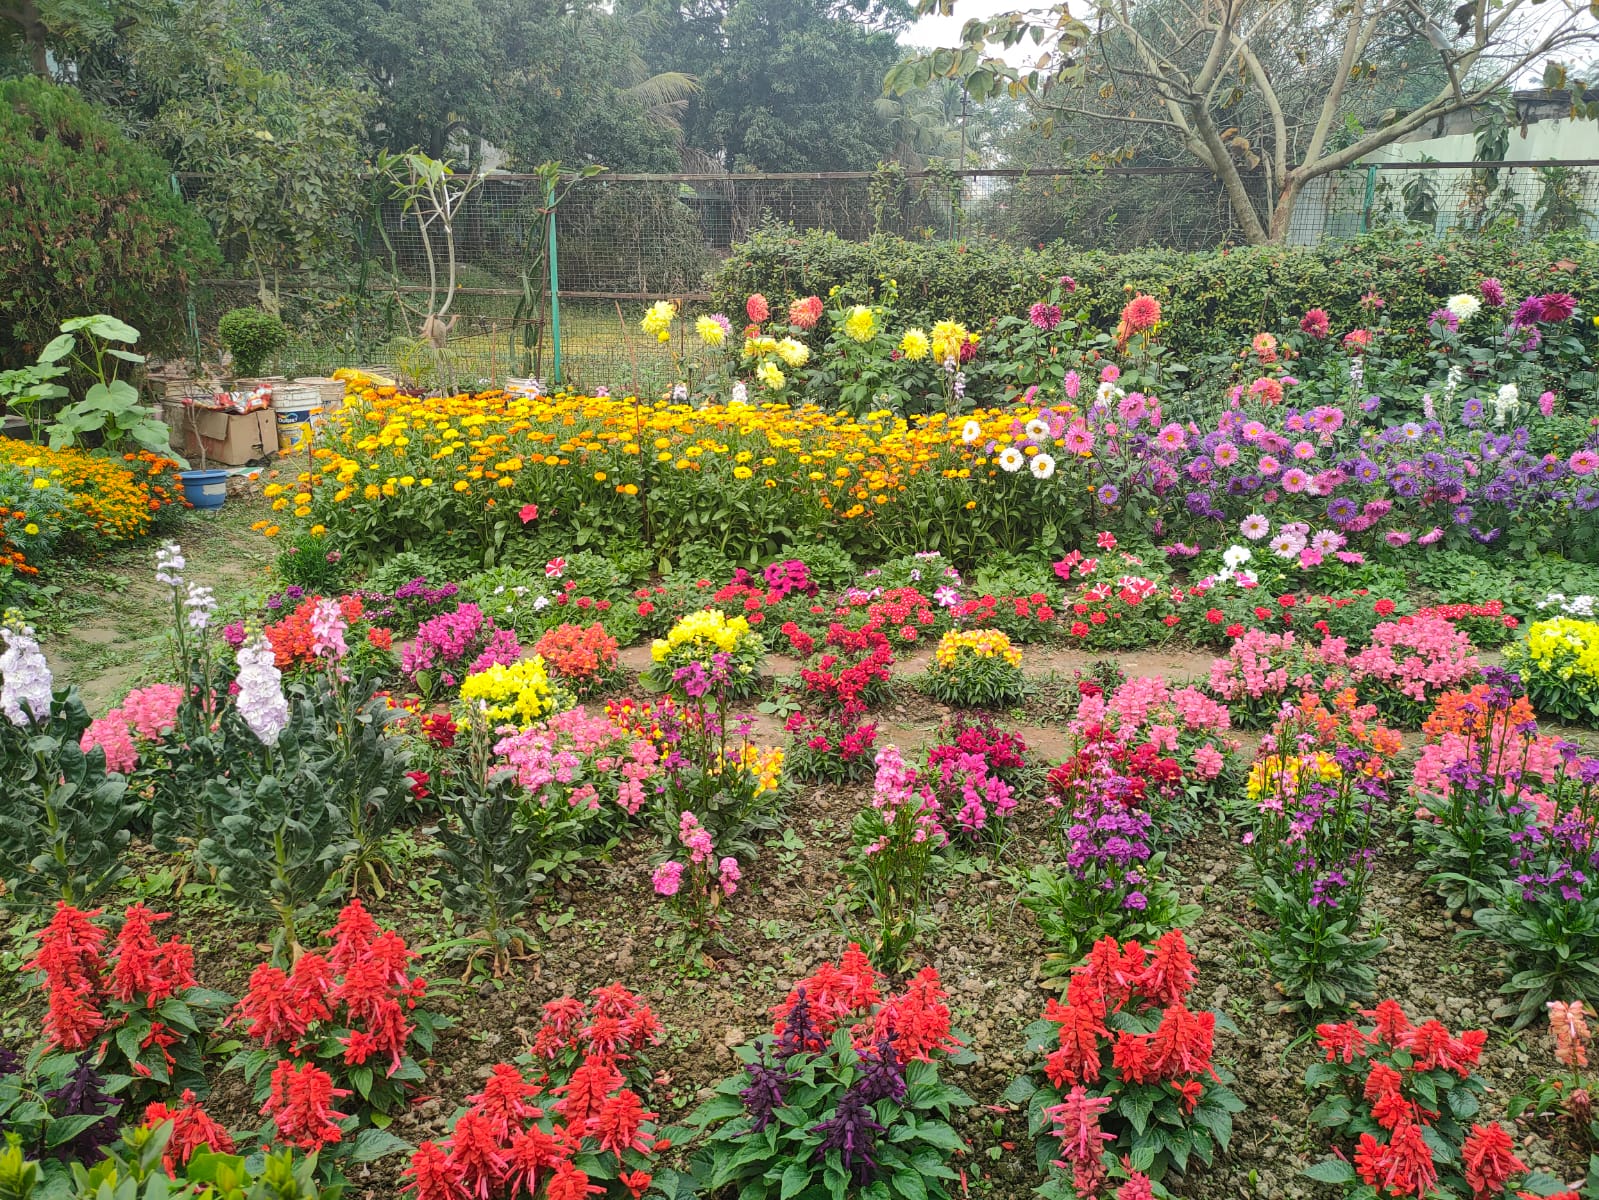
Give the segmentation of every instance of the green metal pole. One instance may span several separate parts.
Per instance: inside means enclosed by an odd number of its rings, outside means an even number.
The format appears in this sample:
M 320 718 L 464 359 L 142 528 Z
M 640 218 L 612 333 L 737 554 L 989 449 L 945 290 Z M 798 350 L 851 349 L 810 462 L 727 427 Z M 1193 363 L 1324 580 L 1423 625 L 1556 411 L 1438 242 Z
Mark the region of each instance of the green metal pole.
M 1374 196 L 1376 177 L 1378 168 L 1376 164 L 1370 164 L 1367 169 L 1365 195 L 1362 214 L 1362 234 L 1370 232 L 1371 215 L 1374 202 Z
M 547 198 L 548 251 L 553 361 L 552 383 L 558 387 L 562 381 L 562 347 L 560 318 L 557 246 L 555 180 L 548 183 Z
M 195 368 L 197 373 L 201 370 L 202 360 L 202 350 L 198 328 L 196 307 L 194 303 L 192 287 L 186 287 L 186 303 L 188 330 L 193 347 Z M 180 183 L 175 172 L 169 176 L 170 185 L 176 197 L 182 202 L 183 198 Z

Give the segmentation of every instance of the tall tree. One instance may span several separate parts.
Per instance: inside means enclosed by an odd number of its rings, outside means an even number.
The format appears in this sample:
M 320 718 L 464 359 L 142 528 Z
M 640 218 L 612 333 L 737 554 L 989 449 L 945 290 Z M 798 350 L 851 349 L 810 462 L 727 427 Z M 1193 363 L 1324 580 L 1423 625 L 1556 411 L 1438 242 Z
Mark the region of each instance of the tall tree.
M 911 18 L 909 0 L 624 0 L 630 11 L 646 18 L 645 55 L 653 70 L 689 70 L 699 77 L 702 89 L 688 104 L 683 120 L 685 145 L 708 165 L 732 171 L 804 171 L 868 169 L 894 152 L 898 135 L 873 108 L 881 93 L 881 77 L 902 55 L 895 39 Z
M 1012 12 L 966 22 L 958 47 L 940 49 L 898 65 L 886 76 L 885 87 L 895 93 L 923 87 L 934 77 L 960 78 L 977 99 L 1002 91 L 1029 96 L 1046 112 L 1162 131 L 1217 176 L 1247 240 L 1258 244 L 1285 240 L 1297 200 L 1309 182 L 1343 168 L 1447 113 L 1473 108 L 1540 65 L 1550 87 L 1566 80 L 1560 60 L 1599 46 L 1598 7 L 1586 0 L 1535 0 L 1463 0 L 1440 24 L 1424 0 L 1173 0 L 1153 6 L 1126 0 L 1088 0 L 1080 19 L 1065 0 L 1040 13 Z M 1426 50 L 1407 65 L 1437 81 L 1407 104 L 1392 106 L 1368 129 L 1355 111 L 1370 103 L 1365 91 L 1389 80 L 1374 64 L 1398 42 Z M 1255 138 L 1242 134 L 1233 113 L 1253 109 L 1264 116 Z M 1038 50 L 1030 66 L 1019 66 L 989 49 L 1013 50 L 1030 45 Z M 1599 116 L 1599 105 L 1585 102 L 1579 85 L 1572 101 L 1574 115 Z M 955 0 L 918 0 L 919 11 L 951 14 Z

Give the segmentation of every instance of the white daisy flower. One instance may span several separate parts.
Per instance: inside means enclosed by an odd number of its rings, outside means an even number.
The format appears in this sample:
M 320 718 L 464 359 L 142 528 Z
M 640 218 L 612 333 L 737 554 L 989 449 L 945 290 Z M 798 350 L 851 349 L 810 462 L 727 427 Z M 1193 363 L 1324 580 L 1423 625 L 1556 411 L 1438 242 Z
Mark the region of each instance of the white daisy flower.
M 1048 454 L 1040 453 L 1032 458 L 1029 464 L 1029 469 L 1035 478 L 1041 480 L 1047 480 L 1055 473 L 1056 461 Z
M 976 442 L 981 436 L 981 425 L 975 420 L 967 420 L 962 429 L 962 441 L 968 445 Z
M 998 455 L 998 465 L 1007 472 L 1012 473 L 1019 471 L 1024 463 L 1024 454 L 1014 446 L 1008 446 Z

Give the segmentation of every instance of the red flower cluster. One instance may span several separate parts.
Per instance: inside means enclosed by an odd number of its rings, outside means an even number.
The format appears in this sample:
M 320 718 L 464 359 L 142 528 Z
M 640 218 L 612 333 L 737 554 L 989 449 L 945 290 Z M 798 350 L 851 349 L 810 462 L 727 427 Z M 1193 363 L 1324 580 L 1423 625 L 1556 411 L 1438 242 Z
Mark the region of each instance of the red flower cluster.
M 573 624 L 563 624 L 544 632 L 534 648 L 557 674 L 576 681 L 590 681 L 609 673 L 616 665 L 618 646 L 616 639 L 608 634 L 601 623 L 596 622 L 586 627 Z
M 349 1090 L 336 1088 L 330 1076 L 313 1062 L 297 1063 L 286 1059 L 279 1061 L 271 1076 L 269 1097 L 261 1112 L 270 1116 L 281 1138 L 308 1152 L 316 1152 L 325 1146 L 342 1141 L 343 1131 L 340 1124 L 348 1116 L 331 1108 L 334 1101 L 351 1094 Z
M 109 933 L 94 921 L 103 910 L 85 912 L 60 901 L 51 920 L 42 933 L 40 949 L 28 967 L 42 972 L 49 995 L 44 1035 L 50 1048 L 78 1052 L 113 1033 L 135 1010 L 155 1011 L 162 1002 L 195 987 L 193 948 L 176 938 L 158 943 L 152 928 L 171 914 L 152 912 L 142 903 L 128 907 L 110 959 L 103 952 Z M 173 1060 L 167 1050 L 177 1037 L 159 1021 L 153 1021 L 140 1049 L 155 1045 L 160 1048 L 170 1069 Z M 135 1059 L 130 1066 L 137 1075 L 150 1076 L 150 1069 Z
M 888 637 L 877 629 L 852 630 L 836 621 L 829 624 L 823 643 L 824 648 L 812 662 L 801 668 L 800 673 L 807 695 L 819 698 L 825 704 L 838 707 L 846 717 L 857 717 L 865 712 L 874 692 L 881 689 L 889 680 L 893 654 Z M 815 640 L 789 621 L 781 628 L 797 652 L 804 646 L 807 656 L 815 650 Z
M 580 596 L 574 595 L 577 587 L 577 580 L 568 580 L 553 600 L 557 606 L 574 606 L 583 611 L 608 612 L 612 605 L 609 599 L 597 599 L 586 595 Z
M 838 1029 L 849 1027 L 856 1048 L 874 1045 L 886 1036 L 892 1038 L 899 1062 L 930 1061 L 933 1054 L 954 1051 L 962 1045 L 952 1032 L 951 1017 L 936 967 L 925 967 L 908 983 L 904 992 L 884 998 L 879 990 L 879 977 L 857 943 L 850 943 L 838 964 L 823 962 L 812 975 L 796 983 L 784 1001 L 773 1009 L 775 1035 L 782 1041 L 793 1016 L 795 1051 L 820 1051 Z M 805 1015 L 803 1021 L 794 1014 L 802 1004 Z
M 468 1108 L 442 1143 L 422 1142 L 410 1162 L 404 1192 L 419 1200 L 488 1200 L 543 1193 L 547 1200 L 582 1200 L 606 1190 L 576 1164 L 580 1157 L 611 1156 L 618 1180 L 636 1200 L 651 1186 L 650 1156 L 670 1144 L 655 1136 L 653 1113 L 623 1073 L 629 1049 L 639 1049 L 657 1040 L 660 1028 L 649 1009 L 620 983 L 591 992 L 591 1004 L 569 997 L 544 1005 L 545 1021 L 533 1045 L 534 1056 L 552 1060 L 568 1058 L 559 1084 L 548 1074 L 529 1080 L 512 1064 L 496 1064 L 481 1093 L 467 1097 Z M 554 1102 L 534 1103 L 545 1096 Z
M 1121 945 L 1109 936 L 1097 943 L 1069 981 L 1066 1004 L 1048 1000 L 1044 1018 L 1058 1025 L 1057 1048 L 1047 1056 L 1045 1072 L 1053 1086 L 1062 1089 L 1097 1083 L 1102 1078 L 1105 1051 L 1110 1051 L 1112 1071 L 1125 1083 L 1167 1082 L 1176 1094 L 1185 1112 L 1191 1113 L 1204 1091 L 1203 1077 L 1217 1079 L 1212 1063 L 1215 1014 L 1191 1012 L 1185 1002 L 1198 974 L 1181 932 L 1173 929 L 1147 950 L 1135 940 Z M 1144 1009 L 1159 1006 L 1165 1010 L 1155 1032 L 1141 1034 L 1122 1029 L 1113 1033 L 1106 1022 L 1108 1014 L 1130 1007 Z
M 1125 810 L 1140 807 L 1154 795 L 1169 799 L 1183 779 L 1182 765 L 1174 758 L 1164 756 L 1152 741 L 1131 746 L 1122 740 L 1118 731 L 1095 723 L 1082 731 L 1083 746 L 1075 755 L 1051 769 L 1048 776 L 1049 792 L 1057 800 L 1071 808 L 1086 799 L 1091 790 L 1104 791 L 1106 775 L 1121 777 L 1117 794 Z
M 1002 607 L 1019 620 L 1032 620 L 1044 625 L 1056 619 L 1057 614 L 1044 593 L 1034 593 L 1027 596 L 1014 596 L 998 597 L 986 595 L 960 603 L 951 612 L 958 625 L 976 628 L 992 627 Z
M 275 623 L 265 626 L 263 632 L 274 653 L 275 664 L 281 671 L 297 666 L 315 665 L 318 660 L 312 649 L 314 639 L 311 627 L 311 618 L 323 597 L 309 594 L 292 613 Z M 358 593 L 338 598 L 338 605 L 345 621 L 352 625 L 363 619 L 363 599 Z
M 844 603 L 836 606 L 833 616 L 854 626 L 864 608 L 865 620 L 855 627 L 862 631 L 882 633 L 893 643 L 917 641 L 923 629 L 936 623 L 937 615 L 928 598 L 912 587 L 889 589 L 877 597 L 865 592 L 847 594 Z M 821 614 L 821 605 L 812 606 L 813 613 Z
M 417 957 L 395 931 L 381 931 L 359 900 L 352 900 L 326 935 L 334 943 L 329 953 L 305 952 L 288 973 L 268 963 L 259 964 L 251 975 L 248 990 L 228 1022 L 245 1022 L 247 1034 L 267 1048 L 282 1047 L 294 1060 L 312 1054 L 322 1039 L 322 1026 L 349 1031 L 338 1039 L 345 1067 L 362 1067 L 375 1055 L 387 1059 L 386 1077 L 399 1071 L 415 1026 L 408 1016 L 427 995 L 427 981 L 409 975 L 409 963 Z
M 1352 1021 L 1317 1025 L 1318 1043 L 1330 1064 L 1353 1085 L 1358 1083 L 1372 1120 L 1386 1132 L 1386 1140 L 1369 1132 L 1360 1134 L 1353 1161 L 1360 1178 L 1383 1196 L 1430 1196 L 1439 1179 L 1423 1130 L 1438 1120 L 1440 1113 L 1427 1104 L 1437 1104 L 1439 1088 L 1431 1073 L 1444 1071 L 1465 1081 L 1480 1060 L 1487 1034 L 1482 1030 L 1467 1030 L 1457 1038 L 1435 1019 L 1413 1027 L 1398 1002 L 1390 999 L 1361 1014 L 1373 1020 L 1375 1026 L 1366 1030 Z M 1527 1169 L 1513 1153 L 1509 1137 L 1500 1126 L 1474 1125 L 1462 1148 L 1467 1181 L 1477 1199 L 1501 1196 L 1512 1175 Z
M 963 754 L 975 754 L 983 757 L 992 771 L 1002 774 L 1025 767 L 1027 747 L 1020 735 L 1000 729 L 989 716 L 985 715 L 974 719 L 958 717 L 940 731 L 939 743 L 928 752 L 929 765 L 935 768 L 945 761 L 954 759 Z
M 423 735 L 439 749 L 449 749 L 454 747 L 458 728 L 456 724 L 448 713 L 440 712 L 429 714 L 422 718 L 421 724 Z
M 220 1154 L 232 1154 L 235 1150 L 234 1141 L 226 1129 L 206 1114 L 197 1102 L 194 1091 L 185 1089 L 178 1107 L 172 1108 L 162 1102 L 153 1102 L 146 1107 L 144 1123 L 145 1128 L 153 1128 L 171 1120 L 173 1127 L 162 1161 L 168 1175 L 176 1175 L 178 1166 L 188 1163 L 195 1152 L 203 1148 Z
M 569 1066 L 581 1057 L 600 1056 L 613 1063 L 628 1061 L 631 1052 L 637 1052 L 658 1041 L 662 1027 L 652 1010 L 622 984 L 617 983 L 591 991 L 589 1004 L 572 997 L 565 997 L 543 1005 L 543 1020 L 530 1046 L 533 1056 L 550 1061 L 563 1060 Z

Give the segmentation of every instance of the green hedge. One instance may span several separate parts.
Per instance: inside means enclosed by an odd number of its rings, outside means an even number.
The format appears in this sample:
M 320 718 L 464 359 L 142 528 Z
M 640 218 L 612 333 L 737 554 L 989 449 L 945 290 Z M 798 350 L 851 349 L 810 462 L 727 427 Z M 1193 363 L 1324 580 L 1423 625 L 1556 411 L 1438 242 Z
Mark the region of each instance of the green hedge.
M 170 168 L 150 152 L 131 142 L 73 90 L 31 78 L 0 81 L 0 367 L 31 360 L 56 333 L 62 319 L 99 312 L 112 313 L 136 325 L 143 333 L 141 349 L 164 349 L 178 344 L 184 323 L 186 282 L 191 275 L 216 266 L 221 261 L 205 223 L 172 190 Z
M 716 305 L 741 315 L 745 297 L 759 291 L 777 306 L 791 298 L 840 287 L 853 303 L 876 300 L 884 280 L 897 281 L 900 311 L 912 322 L 952 317 L 980 330 L 998 315 L 1023 313 L 1061 274 L 1073 277 L 1080 287 L 1074 299 L 1100 328 L 1112 328 L 1126 299 L 1140 290 L 1163 302 L 1162 338 L 1179 357 L 1235 349 L 1261 330 L 1280 331 L 1314 306 L 1328 309 L 1337 332 L 1362 325 L 1361 298 L 1373 290 L 1384 300 L 1384 315 L 1392 329 L 1418 344 L 1426 335 L 1427 316 L 1450 294 L 1471 290 L 1486 276 L 1499 277 L 1513 301 L 1529 291 L 1574 291 L 1599 268 L 1599 245 L 1571 234 L 1534 242 L 1481 235 L 1433 239 L 1396 231 L 1377 232 L 1355 242 L 1306 247 L 1248 247 L 1199 252 L 1154 249 L 1114 254 L 1056 244 L 1034 249 L 996 241 L 920 242 L 885 235 L 850 243 L 831 234 L 768 226 L 736 246 L 711 280 Z

